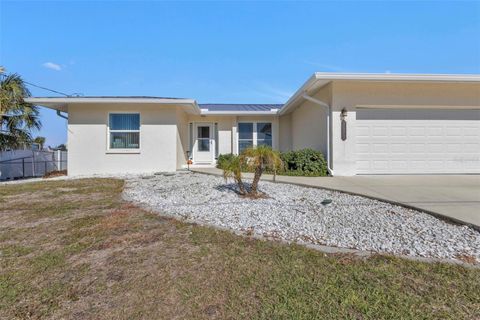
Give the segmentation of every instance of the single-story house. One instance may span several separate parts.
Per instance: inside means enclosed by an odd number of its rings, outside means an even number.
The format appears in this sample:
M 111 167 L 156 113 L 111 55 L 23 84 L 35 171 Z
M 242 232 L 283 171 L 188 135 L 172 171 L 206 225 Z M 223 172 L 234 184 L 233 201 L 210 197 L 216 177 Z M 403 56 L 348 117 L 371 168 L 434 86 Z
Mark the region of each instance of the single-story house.
M 238 153 L 247 147 L 265 144 L 282 151 L 312 148 L 321 151 L 326 157 L 330 172 L 335 175 L 378 174 L 443 174 L 456 173 L 463 174 L 480 173 L 480 75 L 374 74 L 315 73 L 293 95 L 285 104 L 199 104 L 193 99 L 154 97 L 38 97 L 26 99 L 31 103 L 57 110 L 57 114 L 68 113 L 68 163 L 70 175 L 130 173 L 141 173 L 178 170 L 186 167 L 189 159 L 193 166 L 214 166 L 219 154 Z

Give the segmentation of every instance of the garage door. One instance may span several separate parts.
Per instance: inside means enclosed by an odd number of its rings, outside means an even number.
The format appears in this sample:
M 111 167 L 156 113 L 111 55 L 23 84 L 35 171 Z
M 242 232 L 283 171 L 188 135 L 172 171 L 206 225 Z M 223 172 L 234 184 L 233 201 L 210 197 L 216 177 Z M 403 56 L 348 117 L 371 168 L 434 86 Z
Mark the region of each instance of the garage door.
M 446 110 L 436 109 L 432 110 L 392 109 L 358 109 L 356 123 L 356 155 L 357 173 L 362 174 L 457 173 L 480 173 L 480 110 Z

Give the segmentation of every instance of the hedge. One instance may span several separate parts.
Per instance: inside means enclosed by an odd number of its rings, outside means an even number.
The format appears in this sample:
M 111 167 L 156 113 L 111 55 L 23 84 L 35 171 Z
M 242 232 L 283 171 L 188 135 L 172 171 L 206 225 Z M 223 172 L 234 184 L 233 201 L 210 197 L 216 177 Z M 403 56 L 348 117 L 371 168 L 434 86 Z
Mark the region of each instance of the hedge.
M 327 176 L 328 174 L 326 161 L 322 153 L 312 149 L 300 149 L 302 150 L 285 152 L 281 153 L 281 158 L 283 162 L 283 168 L 277 172 L 278 175 L 299 176 Z M 232 154 L 222 154 L 218 156 L 217 164 L 217 168 L 221 168 L 222 162 L 236 156 Z M 241 171 L 247 172 L 247 170 L 245 169 Z M 265 173 L 273 173 L 268 171 Z

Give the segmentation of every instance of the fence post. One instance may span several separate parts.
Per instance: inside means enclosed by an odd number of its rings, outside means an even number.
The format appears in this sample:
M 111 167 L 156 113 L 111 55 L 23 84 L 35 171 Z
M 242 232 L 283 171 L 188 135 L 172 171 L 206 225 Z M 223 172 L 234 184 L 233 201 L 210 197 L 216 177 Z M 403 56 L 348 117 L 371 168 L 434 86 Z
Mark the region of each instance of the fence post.
M 45 164 L 44 175 L 48 174 L 47 173 L 47 162 L 45 159 L 44 164 Z
M 22 158 L 22 177 L 25 178 L 25 158 Z
M 36 175 L 35 159 L 35 153 L 36 152 L 32 151 L 32 176 L 35 177 Z

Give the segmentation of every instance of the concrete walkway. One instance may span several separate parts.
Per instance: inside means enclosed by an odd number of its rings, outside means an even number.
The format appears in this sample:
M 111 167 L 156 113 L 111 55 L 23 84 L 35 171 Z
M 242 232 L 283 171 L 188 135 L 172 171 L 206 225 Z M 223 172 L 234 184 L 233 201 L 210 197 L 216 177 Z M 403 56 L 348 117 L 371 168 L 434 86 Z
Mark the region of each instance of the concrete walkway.
M 342 191 L 392 202 L 419 209 L 454 221 L 473 226 L 480 230 L 480 175 L 366 175 L 364 176 L 340 177 L 301 177 L 277 176 L 277 182 L 297 184 L 312 187 L 317 187 Z M 190 170 L 203 173 L 222 175 L 222 171 L 215 168 L 196 168 Z M 262 180 L 272 181 L 272 175 L 263 175 Z M 251 178 L 252 174 L 246 172 L 245 177 Z

